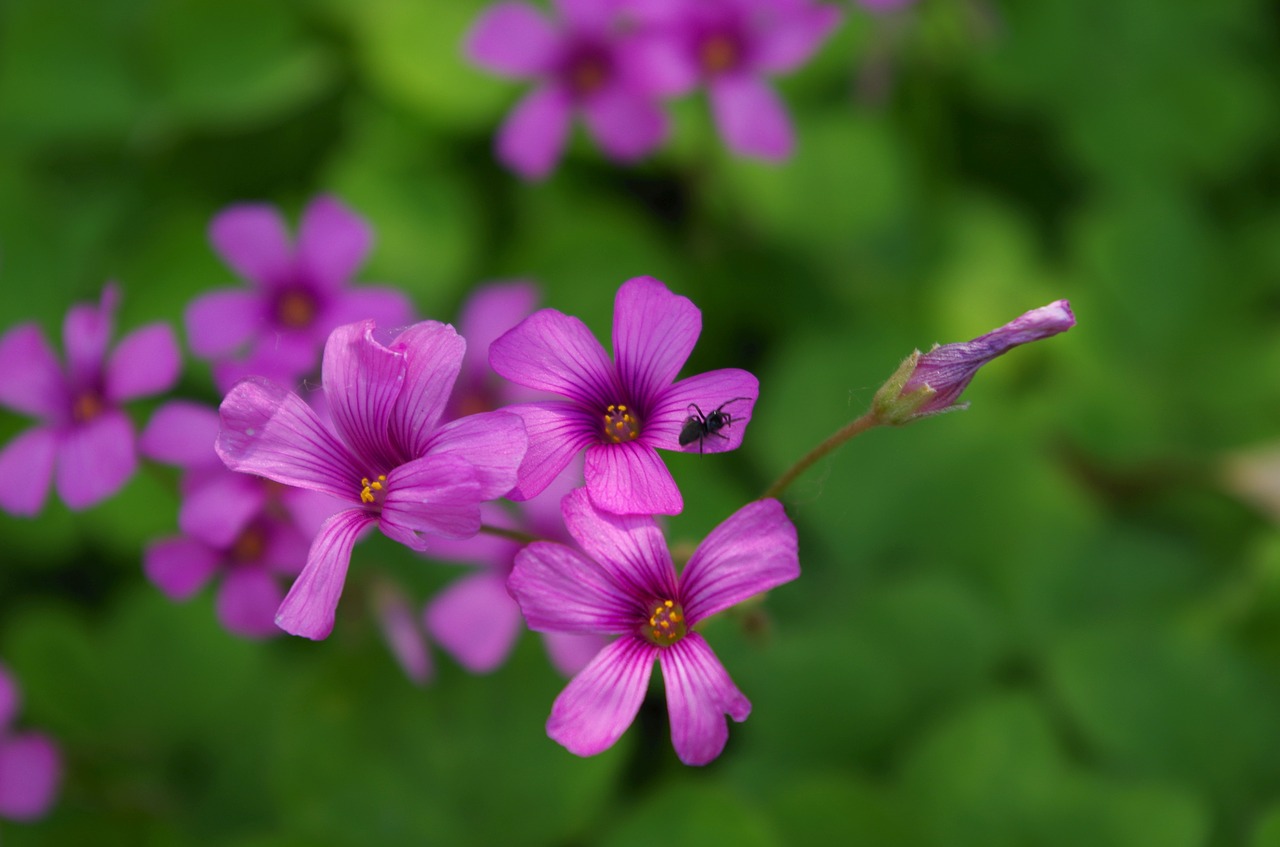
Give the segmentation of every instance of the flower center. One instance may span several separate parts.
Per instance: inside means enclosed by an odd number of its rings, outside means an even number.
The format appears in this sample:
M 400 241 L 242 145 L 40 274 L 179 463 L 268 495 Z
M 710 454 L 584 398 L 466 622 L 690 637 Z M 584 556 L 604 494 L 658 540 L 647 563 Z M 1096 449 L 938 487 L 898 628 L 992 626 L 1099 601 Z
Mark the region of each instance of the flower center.
M 266 540 L 263 531 L 258 527 L 254 526 L 247 529 L 235 540 L 230 549 L 229 554 L 232 561 L 238 563 L 244 563 L 255 562 L 261 559 L 266 547 Z
M 700 46 L 699 57 L 704 70 L 710 74 L 718 74 L 732 69 L 739 63 L 740 55 L 740 50 L 735 40 L 726 34 L 721 33 L 712 35 L 704 40 Z
M 641 635 L 647 640 L 657 646 L 662 647 L 670 646 L 683 638 L 688 633 L 682 606 L 671 599 L 653 603 L 653 611 L 646 624 L 641 626 Z
M 608 80 L 608 71 L 603 61 L 596 57 L 588 56 L 573 63 L 568 72 L 569 84 L 574 93 L 580 96 L 590 95 L 601 89 Z
M 100 395 L 92 391 L 87 391 L 76 397 L 72 405 L 72 416 L 74 421 L 78 423 L 85 423 L 94 419 L 104 411 L 105 405 Z
M 604 436 L 615 444 L 634 440 L 640 435 L 640 423 L 634 412 L 625 405 L 617 404 L 610 404 L 603 415 L 604 427 Z
M 286 291 L 279 296 L 276 305 L 277 318 L 282 325 L 292 328 L 299 329 L 310 326 L 316 317 L 317 309 L 317 303 L 311 295 L 303 291 L 295 289 Z
M 380 505 L 385 498 L 386 492 L 386 475 L 379 475 L 376 479 L 362 478 L 361 482 L 362 488 L 359 495 L 362 503 L 369 505 Z

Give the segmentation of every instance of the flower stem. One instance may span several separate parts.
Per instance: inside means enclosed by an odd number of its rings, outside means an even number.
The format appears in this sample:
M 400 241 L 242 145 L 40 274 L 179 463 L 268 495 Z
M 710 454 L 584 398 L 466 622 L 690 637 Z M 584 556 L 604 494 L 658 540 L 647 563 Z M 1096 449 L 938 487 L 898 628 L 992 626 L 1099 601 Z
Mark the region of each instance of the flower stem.
M 817 462 L 852 438 L 882 423 L 873 409 L 841 428 L 805 455 L 779 477 L 762 495 L 760 499 L 777 498 L 801 475 Z
M 525 544 L 543 540 L 537 536 L 522 531 L 498 527 L 482 524 L 479 531 L 481 533 L 503 538 Z

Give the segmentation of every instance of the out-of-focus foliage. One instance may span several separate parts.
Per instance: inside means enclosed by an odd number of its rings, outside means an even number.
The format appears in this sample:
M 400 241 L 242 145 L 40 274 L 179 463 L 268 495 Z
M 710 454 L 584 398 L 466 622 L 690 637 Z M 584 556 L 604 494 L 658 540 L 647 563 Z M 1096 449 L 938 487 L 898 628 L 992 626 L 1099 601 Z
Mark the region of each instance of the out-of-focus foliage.
M 972 410 L 863 436 L 805 476 L 784 499 L 800 531 L 803 576 L 757 605 L 711 621 L 705 634 L 755 709 L 712 767 L 688 770 L 675 761 L 659 687 L 619 746 L 594 760 L 578 760 L 547 739 L 542 725 L 561 684 L 533 636 L 491 677 L 470 677 L 437 652 L 437 681 L 421 690 L 402 677 L 371 620 L 367 579 L 387 571 L 423 599 L 455 575 L 376 538 L 357 546 L 336 632 L 327 642 L 245 643 L 217 628 L 209 596 L 175 607 L 141 577 L 140 546 L 176 526 L 176 476 L 152 467 L 111 502 L 79 515 L 54 502 L 32 522 L 0 515 L 0 651 L 26 692 L 22 721 L 59 737 L 67 760 L 63 798 L 45 821 L 0 826 L 5 844 L 370 845 L 866 844 L 881 847 L 1068 845 L 1196 847 L 1280 845 L 1280 540 L 1266 511 L 1235 497 L 1218 471 L 1223 459 L 1280 437 L 1280 16 L 1263 0 L 927 0 L 895 16 L 874 16 L 857 7 L 811 66 L 780 82 L 800 139 L 794 160 L 777 167 L 735 160 L 719 149 L 701 95 L 674 104 L 676 134 L 661 154 L 629 171 L 606 164 L 580 137 L 550 181 L 524 185 L 493 162 L 491 134 L 519 91 L 464 65 L 458 41 L 481 4 L 419 0 L 252 2 L 248 0 L 9 0 L 0 6 L 0 328 L 31 319 L 55 334 L 66 306 L 120 280 L 123 328 L 178 318 L 191 297 L 231 280 L 204 240 L 207 221 L 228 202 L 263 199 L 296 213 L 314 193 L 333 190 L 374 224 L 379 240 L 362 280 L 401 285 L 426 316 L 448 320 L 478 281 L 520 275 L 540 281 L 546 304 L 581 317 L 606 339 L 616 286 L 631 275 L 653 274 L 703 308 L 705 330 L 688 370 L 746 366 L 761 376 L 761 398 L 742 450 L 728 455 L 669 457 L 687 509 L 668 523 L 671 537 L 695 542 L 811 446 L 858 413 L 910 349 L 970 338 L 1061 296 L 1072 300 L 1077 328 L 989 365 L 966 393 Z M 216 402 L 206 367 L 190 360 L 179 394 Z M 5 413 L 0 440 L 26 425 Z

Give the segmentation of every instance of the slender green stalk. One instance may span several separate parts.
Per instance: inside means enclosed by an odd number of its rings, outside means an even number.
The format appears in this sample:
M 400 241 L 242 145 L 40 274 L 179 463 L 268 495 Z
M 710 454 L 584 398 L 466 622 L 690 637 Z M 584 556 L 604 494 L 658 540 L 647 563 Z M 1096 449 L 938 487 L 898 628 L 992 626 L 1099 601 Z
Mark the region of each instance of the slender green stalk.
M 777 479 L 763 494 L 761 499 L 779 497 L 794 481 L 814 464 L 854 437 L 882 423 L 873 409 L 844 426 L 800 459 Z

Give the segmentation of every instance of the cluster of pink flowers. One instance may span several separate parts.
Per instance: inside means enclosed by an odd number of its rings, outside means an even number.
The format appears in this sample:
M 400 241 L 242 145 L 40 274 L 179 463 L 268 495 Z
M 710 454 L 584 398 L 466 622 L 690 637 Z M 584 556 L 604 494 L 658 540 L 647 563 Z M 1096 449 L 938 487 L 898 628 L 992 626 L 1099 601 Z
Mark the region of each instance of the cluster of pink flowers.
M 505 660 L 524 621 L 545 637 L 554 664 L 573 679 L 553 704 L 547 733 L 571 751 L 588 756 L 611 747 L 637 715 L 655 662 L 662 667 L 674 746 L 681 761 L 699 766 L 720 755 L 730 719 L 744 721 L 751 708 L 696 627 L 708 617 L 799 576 L 796 530 L 775 498 L 749 502 L 708 534 L 679 573 L 656 518 L 682 512 L 684 498 L 660 451 L 711 456 L 742 445 L 760 392 L 756 376 L 734 367 L 679 377 L 702 331 L 701 311 L 650 276 L 627 280 L 615 294 L 611 353 L 581 320 L 554 309 L 535 310 L 538 290 L 526 281 L 486 285 L 465 305 L 458 325 L 415 319 L 408 299 L 393 289 L 348 285 L 372 246 L 372 228 L 338 201 L 324 196 L 306 208 L 295 244 L 274 208 L 238 205 L 216 216 L 209 231 L 214 248 L 252 287 L 201 295 L 186 311 L 192 352 L 209 360 L 224 396 L 218 409 L 182 399 L 162 404 L 136 440 L 122 402 L 171 389 L 181 365 L 176 339 L 164 324 L 136 329 L 108 353 L 119 289 L 109 284 L 99 305 L 73 305 L 65 322 L 65 367 L 31 323 L 0 335 L 0 404 L 42 420 L 0 450 L 0 472 L 26 484 L 0 489 L 0 508 L 20 516 L 39 513 L 52 478 L 69 508 L 84 509 L 119 491 L 137 467 L 137 455 L 181 468 L 178 534 L 149 544 L 142 557 L 145 575 L 169 597 L 184 600 L 218 577 L 217 617 L 229 631 L 255 638 L 283 632 L 320 640 L 332 633 L 356 542 L 373 530 L 434 559 L 480 566 L 415 612 L 400 587 L 383 578 L 373 590 L 389 644 L 411 678 L 424 682 L 432 671 L 427 636 L 475 673 L 491 671 Z M 659 29 L 641 27 L 627 36 L 641 55 L 727 51 L 743 70 L 708 83 L 731 128 L 736 99 L 766 97 L 753 69 L 778 69 L 808 53 L 836 20 L 833 13 L 803 3 L 712 0 Z M 1012 347 L 1061 332 L 1075 322 L 1066 301 L 1058 301 L 974 340 L 913 354 L 875 398 L 877 422 L 896 425 L 953 408 L 979 367 Z M 31 814 L 48 794 L 29 786 L 22 802 L 8 799 L 6 769 L 21 753 L 25 770 L 56 783 L 56 760 L 47 744 L 0 738 L 0 814 Z M 489 47 L 525 25 L 529 56 L 560 42 L 537 28 L 529 8 L 512 3 L 493 10 L 472 41 Z M 562 1 L 575 40 L 590 28 L 611 51 L 602 3 Z M 17 690 L 0 671 L 0 724 L 12 718 Z M 753 9 L 793 15 L 757 32 Z M 690 80 L 690 66 L 670 57 L 668 78 Z M 621 53 L 588 53 L 593 59 L 614 69 Z M 563 79 L 534 97 L 563 96 Z M 294 391 L 319 370 L 318 390 Z
M 769 78 L 804 65 L 841 20 L 840 8 L 807 0 L 554 0 L 551 18 L 523 0 L 505 0 L 488 8 L 472 27 L 464 45 L 469 60 L 495 74 L 532 81 L 535 88 L 518 103 L 497 133 L 496 149 L 499 160 L 525 178 L 538 179 L 553 171 L 562 154 L 574 115 L 579 115 L 606 156 L 621 162 L 637 161 L 665 142 L 669 128 L 662 100 L 705 87 L 717 128 L 729 149 L 740 155 L 771 160 L 789 158 L 795 144 L 790 119 Z

